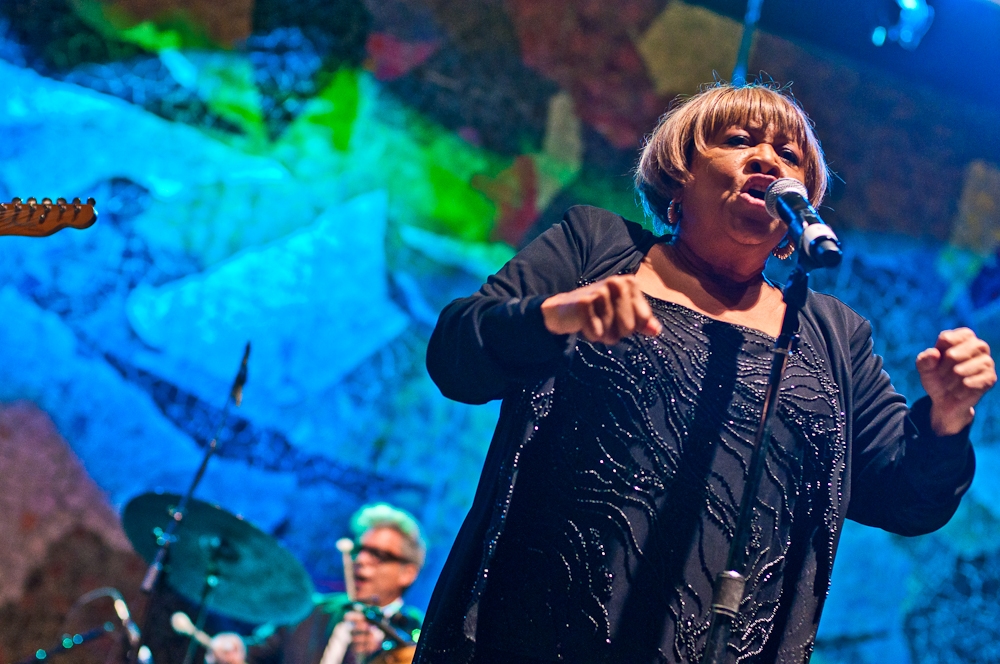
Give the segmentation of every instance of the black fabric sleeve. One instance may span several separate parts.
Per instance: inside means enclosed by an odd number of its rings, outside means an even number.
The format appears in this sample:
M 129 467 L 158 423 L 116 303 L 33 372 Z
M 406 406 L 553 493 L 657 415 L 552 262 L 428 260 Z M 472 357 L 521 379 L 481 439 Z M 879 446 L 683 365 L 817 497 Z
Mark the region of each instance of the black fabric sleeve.
M 956 510 L 962 496 L 971 484 L 975 464 L 968 428 L 956 435 L 940 437 L 935 435 L 930 425 L 930 399 L 925 396 L 908 409 L 904 397 L 895 391 L 882 367 L 882 359 L 874 354 L 870 326 L 865 320 L 855 331 L 851 338 L 854 403 L 850 501 L 846 517 L 864 524 L 878 527 L 897 534 L 910 536 L 930 533 L 947 523 Z
M 551 295 L 572 290 L 577 287 L 587 257 L 588 241 L 569 213 L 566 219 L 543 233 L 523 249 L 473 295 L 454 301 L 443 310 L 429 343 L 427 353 L 427 369 L 444 396 L 466 403 L 478 404 L 503 397 L 512 386 L 541 374 L 570 351 L 572 340 L 569 336 L 552 334 L 545 328 L 541 311 L 541 303 Z

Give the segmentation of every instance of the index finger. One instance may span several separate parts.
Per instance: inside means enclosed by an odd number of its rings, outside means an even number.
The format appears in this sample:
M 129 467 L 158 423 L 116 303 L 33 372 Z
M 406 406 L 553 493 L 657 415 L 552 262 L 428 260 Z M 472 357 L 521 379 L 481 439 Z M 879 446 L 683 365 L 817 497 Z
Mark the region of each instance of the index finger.
M 968 327 L 955 328 L 957 329 L 945 330 L 940 332 L 934 347 L 943 352 L 950 348 L 963 342 L 976 337 L 975 333 Z

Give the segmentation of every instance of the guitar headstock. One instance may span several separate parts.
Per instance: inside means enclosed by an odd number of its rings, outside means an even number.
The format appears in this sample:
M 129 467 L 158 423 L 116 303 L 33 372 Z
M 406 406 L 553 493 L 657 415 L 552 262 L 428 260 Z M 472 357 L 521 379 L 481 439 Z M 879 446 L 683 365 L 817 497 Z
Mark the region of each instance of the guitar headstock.
M 34 197 L 23 200 L 15 197 L 10 203 L 0 203 L 0 235 L 14 235 L 40 237 L 51 235 L 65 228 L 85 229 L 94 224 L 98 215 L 93 198 L 88 198 L 85 204 L 77 197 L 71 203 L 60 197 L 54 202 L 47 197 L 38 202 Z

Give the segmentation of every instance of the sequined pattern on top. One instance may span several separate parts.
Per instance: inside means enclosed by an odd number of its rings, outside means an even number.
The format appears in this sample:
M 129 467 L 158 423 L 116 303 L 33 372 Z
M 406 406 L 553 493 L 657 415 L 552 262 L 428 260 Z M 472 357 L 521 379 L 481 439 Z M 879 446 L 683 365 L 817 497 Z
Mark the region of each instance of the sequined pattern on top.
M 715 320 L 678 305 L 649 298 L 665 329 L 658 338 L 633 336 L 612 347 L 579 341 L 569 370 L 557 377 L 551 411 L 519 457 L 516 484 L 480 605 L 477 641 L 511 653 L 576 662 L 621 662 L 698 661 L 705 644 L 713 577 L 724 568 L 769 372 L 773 338 L 751 329 Z M 793 605 L 796 588 L 811 587 L 825 594 L 835 539 L 845 452 L 838 389 L 820 352 L 806 343 L 789 359 L 772 433 L 772 447 L 755 509 L 756 519 L 747 549 L 749 593 L 734 624 L 731 647 L 741 663 L 780 645 L 782 651 L 809 652 L 814 635 L 813 615 L 798 615 Z

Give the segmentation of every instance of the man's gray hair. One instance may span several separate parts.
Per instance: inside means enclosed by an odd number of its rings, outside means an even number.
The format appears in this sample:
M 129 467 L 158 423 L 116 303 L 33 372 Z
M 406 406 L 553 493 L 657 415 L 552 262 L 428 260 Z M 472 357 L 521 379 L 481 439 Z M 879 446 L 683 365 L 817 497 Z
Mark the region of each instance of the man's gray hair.
M 352 516 L 350 525 L 351 531 L 355 538 L 359 538 L 366 532 L 375 528 L 390 528 L 400 533 L 403 537 L 403 556 L 407 561 L 420 567 L 424 564 L 426 553 L 426 545 L 421 533 L 420 525 L 414 517 L 409 512 L 383 502 L 363 506 Z

